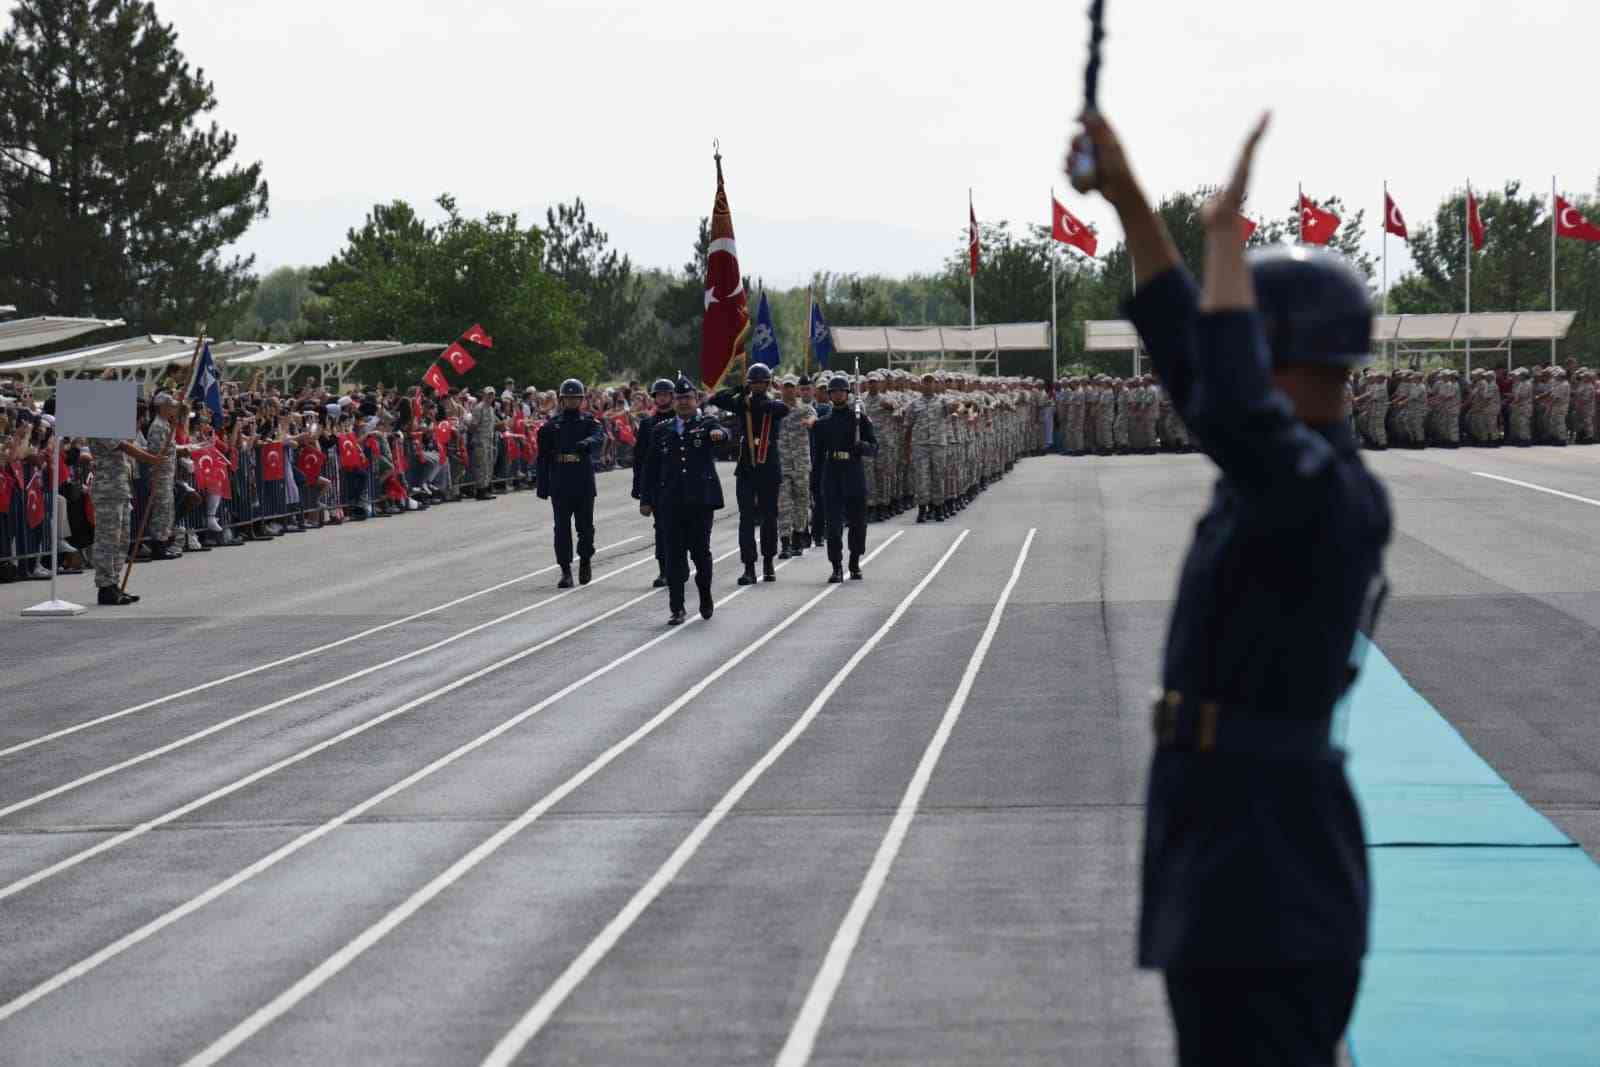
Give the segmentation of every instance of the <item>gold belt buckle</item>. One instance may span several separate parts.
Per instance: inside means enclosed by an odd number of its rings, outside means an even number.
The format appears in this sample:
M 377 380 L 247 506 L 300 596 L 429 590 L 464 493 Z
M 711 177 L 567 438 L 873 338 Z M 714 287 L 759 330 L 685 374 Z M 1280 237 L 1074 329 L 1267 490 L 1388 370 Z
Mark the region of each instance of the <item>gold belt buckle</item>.
M 576 454 L 558 454 L 558 462 L 565 463 L 574 463 L 579 461 L 580 457 Z
M 1177 691 L 1167 691 L 1163 694 L 1158 693 L 1153 705 L 1153 728 L 1159 745 L 1171 745 L 1176 741 L 1177 710 L 1182 701 L 1182 695 Z

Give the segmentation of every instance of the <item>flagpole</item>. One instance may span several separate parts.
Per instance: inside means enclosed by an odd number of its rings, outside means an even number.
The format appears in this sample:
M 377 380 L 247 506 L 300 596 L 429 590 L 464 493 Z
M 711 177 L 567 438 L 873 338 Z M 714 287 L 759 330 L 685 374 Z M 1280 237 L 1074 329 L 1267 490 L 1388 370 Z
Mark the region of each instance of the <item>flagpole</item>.
M 1297 237 L 1297 244 L 1303 244 L 1303 233 L 1305 217 L 1303 183 L 1297 183 L 1297 216 L 1298 220 Z
M 809 376 L 809 356 L 811 348 L 810 341 L 813 316 L 813 293 L 812 288 L 809 284 L 806 291 L 807 299 L 807 307 L 803 332 L 802 367 L 802 376 Z
M 1472 242 L 1470 219 L 1470 209 L 1471 199 L 1470 180 L 1467 180 L 1467 196 L 1464 202 L 1464 250 L 1465 272 L 1465 313 L 1471 315 L 1471 264 Z M 1466 339 L 1466 371 L 1469 376 L 1471 372 L 1471 336 Z
M 1553 174 L 1552 178 L 1551 197 L 1550 275 L 1550 309 L 1553 313 L 1556 309 L 1556 240 L 1557 236 L 1556 189 L 1556 178 Z M 1556 339 L 1552 336 L 1551 343 L 1551 366 L 1556 365 Z
M 973 234 L 969 235 L 969 327 L 975 330 L 976 325 L 975 312 L 975 270 L 970 260 L 970 246 L 972 237 L 976 236 L 976 225 L 974 220 L 973 225 Z M 969 186 L 969 218 L 975 220 L 975 214 L 972 198 L 972 191 Z
M 1051 304 L 1052 310 L 1051 331 L 1052 371 L 1051 383 L 1053 390 L 1058 379 L 1058 360 L 1057 337 L 1058 328 L 1057 313 L 1057 254 L 1056 243 L 1053 231 L 1049 243 L 1051 267 Z M 1055 202 L 1052 185 L 1051 193 L 1052 232 L 1054 229 Z

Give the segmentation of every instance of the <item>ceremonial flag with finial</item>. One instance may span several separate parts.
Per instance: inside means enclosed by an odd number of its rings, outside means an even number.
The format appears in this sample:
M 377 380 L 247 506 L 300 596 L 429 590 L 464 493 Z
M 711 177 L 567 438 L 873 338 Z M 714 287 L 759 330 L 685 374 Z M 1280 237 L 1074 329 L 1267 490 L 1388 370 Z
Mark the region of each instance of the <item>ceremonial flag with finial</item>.
M 745 346 L 750 327 L 750 318 L 738 260 L 730 207 L 725 191 L 720 152 L 716 156 L 717 184 L 712 217 L 704 298 L 705 302 L 700 360 L 702 381 L 708 390 L 718 389 L 730 364 L 745 354 Z

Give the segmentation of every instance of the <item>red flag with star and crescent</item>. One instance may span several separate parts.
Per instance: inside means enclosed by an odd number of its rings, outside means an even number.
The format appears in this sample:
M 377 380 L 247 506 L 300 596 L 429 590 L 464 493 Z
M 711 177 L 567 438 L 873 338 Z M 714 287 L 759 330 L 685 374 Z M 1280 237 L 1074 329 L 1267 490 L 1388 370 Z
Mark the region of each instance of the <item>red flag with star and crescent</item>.
M 1389 194 L 1385 192 L 1385 231 L 1407 240 L 1409 239 L 1406 224 L 1398 207 Z
M 423 383 L 432 388 L 438 397 L 443 397 L 449 393 L 449 384 L 440 369 L 437 363 L 431 365 L 422 378 Z
M 297 452 L 295 466 L 305 477 L 308 483 L 315 483 L 320 476 L 325 460 L 322 453 L 316 447 L 302 447 Z
M 730 208 L 726 194 L 720 154 L 716 158 L 717 182 L 710 233 L 700 360 L 701 378 L 707 389 L 715 390 L 719 387 L 730 365 L 745 354 L 750 320 L 746 293 L 741 276 Z
M 1300 199 L 1301 229 L 1301 239 L 1305 244 L 1326 245 L 1336 233 L 1341 221 L 1338 216 L 1319 207 L 1302 193 Z
M 1583 215 L 1579 210 L 1560 196 L 1555 196 L 1556 220 L 1556 232 L 1558 236 L 1592 242 L 1600 242 L 1600 228 Z
M 1474 251 L 1480 251 L 1484 247 L 1485 239 L 1485 227 L 1480 214 L 1478 202 L 1469 185 L 1467 189 L 1467 226 Z
M 462 339 L 479 345 L 485 348 L 493 349 L 494 345 L 493 338 L 484 331 L 481 325 L 475 324 L 463 334 Z
M 459 342 L 451 344 L 443 353 L 443 357 L 458 374 L 464 375 L 471 371 L 476 365 L 476 361 Z
M 1091 257 L 1096 256 L 1097 246 L 1097 239 L 1095 234 L 1052 196 L 1052 236 L 1055 241 L 1072 245 Z
M 270 442 L 262 444 L 260 450 L 262 477 L 264 481 L 275 482 L 283 480 L 285 472 L 285 457 L 284 446 L 282 442 Z
M 41 473 L 35 470 L 28 484 L 25 501 L 25 517 L 29 529 L 36 529 L 42 525 L 45 517 L 45 490 Z

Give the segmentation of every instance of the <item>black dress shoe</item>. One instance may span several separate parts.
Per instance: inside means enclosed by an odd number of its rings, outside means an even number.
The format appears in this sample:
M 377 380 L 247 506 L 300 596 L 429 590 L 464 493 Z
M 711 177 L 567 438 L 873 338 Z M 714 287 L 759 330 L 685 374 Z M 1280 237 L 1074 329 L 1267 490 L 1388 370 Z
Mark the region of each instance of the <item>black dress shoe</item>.
M 712 618 L 714 613 L 714 601 L 710 589 L 707 587 L 699 590 L 699 613 L 702 618 L 708 620 Z
M 776 578 L 773 561 L 773 557 L 768 556 L 764 558 L 763 571 L 763 580 L 767 582 L 775 582 Z
M 136 595 L 123 593 L 118 588 L 114 587 L 99 587 L 97 595 L 98 604 L 105 606 L 121 606 L 136 603 L 140 598 Z
M 752 564 L 746 564 L 743 572 L 736 583 L 741 586 L 753 585 L 757 581 L 753 562 Z
M 789 538 L 784 538 L 781 542 L 781 549 L 778 558 L 781 560 L 789 560 L 792 556 Z
M 658 575 L 652 584 L 652 588 L 663 588 L 667 586 L 667 578 L 663 575 Z
M 586 558 L 579 560 L 578 580 L 580 585 L 587 585 L 591 581 L 592 573 L 590 560 Z
M 557 585 L 558 589 L 568 589 L 573 588 L 574 584 L 573 578 L 570 566 L 562 567 L 562 576 Z
M 687 618 L 686 612 L 682 607 L 672 610 L 668 622 L 668 626 L 677 626 L 683 624 Z
M 928 508 L 925 506 L 919 506 L 917 512 L 916 523 L 921 524 L 925 523 L 928 519 Z
M 849 568 L 850 578 L 857 581 L 862 580 L 863 576 L 861 570 L 860 558 L 855 556 L 850 559 Z
M 843 582 L 843 575 L 841 566 L 835 565 L 828 580 L 828 584 L 839 584 Z

